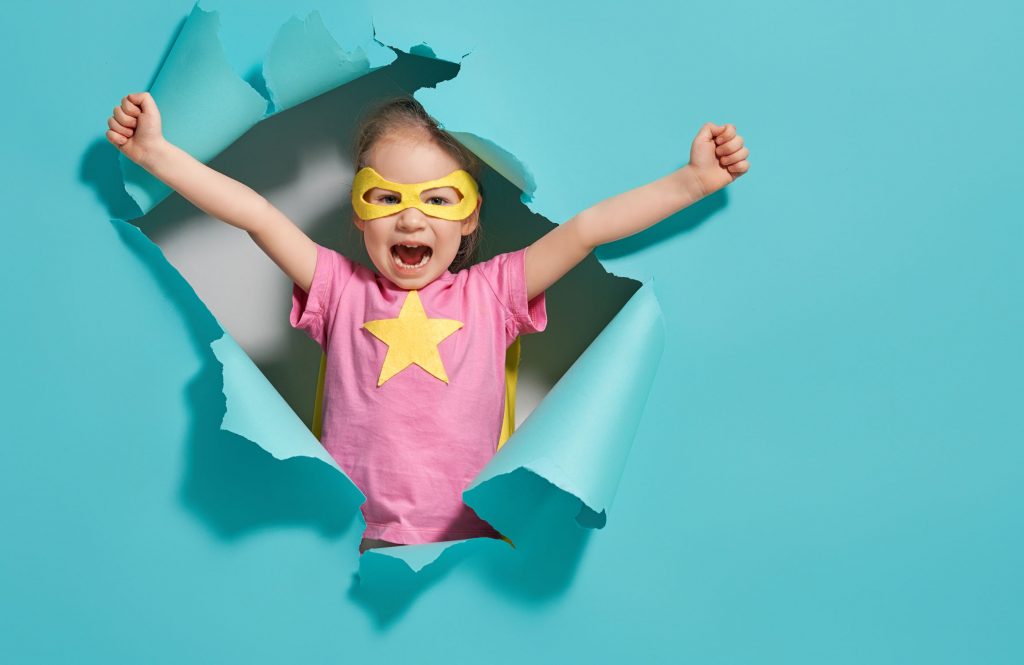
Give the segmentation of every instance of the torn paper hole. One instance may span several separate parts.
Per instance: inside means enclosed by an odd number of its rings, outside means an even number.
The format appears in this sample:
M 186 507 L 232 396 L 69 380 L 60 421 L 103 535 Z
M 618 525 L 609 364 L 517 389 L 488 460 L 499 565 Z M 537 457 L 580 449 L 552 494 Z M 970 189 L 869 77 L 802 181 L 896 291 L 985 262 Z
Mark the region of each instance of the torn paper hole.
M 557 495 L 567 495 L 572 501 L 561 501 L 570 511 L 562 516 L 567 529 L 575 524 L 585 528 L 603 528 L 664 349 L 665 329 L 660 307 L 650 281 L 639 290 L 563 376 L 516 432 L 472 481 L 463 494 L 465 502 L 515 544 L 528 535 L 534 526 L 533 520 L 544 504 L 560 500 Z M 415 572 L 439 559 L 449 547 L 465 547 L 464 541 L 454 541 L 445 546 L 402 546 L 368 550 L 361 559 L 361 574 L 372 575 L 375 555 L 404 559 Z
M 566 358 L 543 355 L 554 338 L 552 326 L 536 340 L 525 340 L 519 392 L 520 418 L 537 404 L 535 411 L 467 489 L 464 500 L 515 542 L 526 534 L 536 507 L 555 494 L 570 499 L 566 528 L 603 528 L 663 347 L 663 324 L 651 282 L 642 286 L 546 396 L 542 395 L 558 376 L 541 376 Z M 310 456 L 338 468 L 308 429 L 312 397 L 290 404 L 281 396 L 291 392 L 281 379 L 294 371 L 273 372 L 273 363 L 264 363 L 280 340 L 249 332 L 270 330 L 290 334 L 286 313 L 291 286 L 254 246 L 225 224 L 205 218 L 178 198 L 178 213 L 155 207 L 170 193 L 164 185 L 122 157 L 125 188 L 146 215 L 144 229 L 172 226 L 189 226 L 190 239 L 163 228 L 158 243 L 209 306 L 205 284 L 215 285 L 249 311 L 276 302 L 266 318 L 270 325 L 228 325 L 242 340 L 241 347 L 228 333 L 212 347 L 223 368 L 227 409 L 221 427 L 255 442 L 276 457 Z M 271 47 L 263 70 L 270 101 L 231 71 L 217 36 L 217 16 L 195 6 L 151 89 L 160 106 L 168 139 L 208 162 L 245 134 L 247 139 L 270 125 L 288 130 L 280 112 L 313 113 L 325 93 L 362 78 L 382 62 L 365 56 L 373 47 L 346 51 L 333 41 L 316 14 L 286 22 Z M 238 160 L 284 160 L 295 184 L 287 188 L 280 182 L 259 182 L 263 170 L 257 162 L 252 178 L 224 169 L 265 194 L 297 220 L 311 213 L 295 214 L 289 207 L 297 200 L 313 205 L 313 221 L 323 220 L 330 232 L 309 231 L 326 245 L 362 252 L 359 242 L 339 242 L 344 184 L 351 181 L 351 167 L 340 163 L 330 149 L 317 151 L 326 138 L 315 134 L 316 121 L 302 123 L 303 134 L 322 142 L 292 151 L 266 150 Z M 532 193 L 534 184 L 527 168 L 506 151 L 484 138 L 464 132 L 453 132 L 501 176 L 488 185 L 488 241 L 521 247 L 551 227 L 502 224 L 501 218 Z M 371 550 L 361 557 L 361 574 L 371 576 L 382 556 L 418 573 L 449 550 L 468 551 L 491 545 L 458 541 Z M 605 307 L 607 290 L 628 298 L 624 288 L 601 287 L 602 294 L 584 292 L 571 300 Z M 254 280 L 239 268 L 249 260 L 262 264 L 266 281 Z M 583 284 L 592 284 L 597 271 L 602 279 L 625 283 L 593 265 Z M 179 224 L 183 209 L 197 219 L 195 224 Z M 578 330 L 579 311 L 565 330 Z M 502 199 L 498 179 L 510 194 Z M 333 158 L 335 168 L 322 168 Z M 311 388 L 312 374 L 303 380 Z M 568 276 L 564 288 L 573 288 Z

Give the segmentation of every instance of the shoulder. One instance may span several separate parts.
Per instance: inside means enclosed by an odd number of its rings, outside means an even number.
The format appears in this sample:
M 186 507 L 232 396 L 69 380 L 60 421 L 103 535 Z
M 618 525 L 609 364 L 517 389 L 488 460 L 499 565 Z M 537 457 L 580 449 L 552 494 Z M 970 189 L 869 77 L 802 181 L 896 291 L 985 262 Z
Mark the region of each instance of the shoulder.
M 480 277 L 485 277 L 490 279 L 499 278 L 506 275 L 520 265 L 524 265 L 525 260 L 526 247 L 518 250 L 499 254 L 485 261 L 475 264 L 466 270 L 473 276 Z
M 525 258 L 528 246 L 514 251 L 499 254 L 488 260 L 475 265 L 470 269 L 478 281 L 486 283 L 488 292 L 504 311 L 506 316 L 507 343 L 509 344 L 518 336 L 525 333 L 540 332 L 546 327 L 546 301 L 544 293 L 539 294 L 531 301 L 527 301 L 527 290 L 525 264 Z
M 485 261 L 475 264 L 468 269 L 472 276 L 485 279 L 492 284 L 498 285 L 521 278 L 525 276 L 525 259 L 526 247 L 517 250 L 499 254 Z
M 500 303 L 511 315 L 512 303 L 522 284 L 525 289 L 525 257 L 526 247 L 518 250 L 499 254 L 485 261 L 476 264 L 465 270 L 467 284 L 477 284 L 479 290 L 487 293 Z
M 354 267 L 353 261 L 336 250 L 319 243 L 315 243 L 317 250 L 317 257 L 318 261 L 323 260 L 326 265 L 341 265 L 350 267 Z
M 374 273 L 361 264 L 349 258 L 343 254 L 329 247 L 316 243 L 317 249 L 317 260 L 316 273 L 320 276 L 336 280 L 346 281 L 350 278 L 355 277 L 363 279 L 372 279 Z

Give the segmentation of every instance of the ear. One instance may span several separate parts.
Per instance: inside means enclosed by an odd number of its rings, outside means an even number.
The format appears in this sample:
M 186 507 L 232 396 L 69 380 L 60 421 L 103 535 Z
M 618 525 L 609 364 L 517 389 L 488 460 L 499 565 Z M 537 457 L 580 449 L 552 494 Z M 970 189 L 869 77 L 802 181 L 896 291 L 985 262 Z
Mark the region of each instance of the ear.
M 473 212 L 466 218 L 462 222 L 461 234 L 465 236 L 469 235 L 475 231 L 479 224 L 479 216 L 483 200 L 482 197 L 479 197 L 477 205 Z
M 357 214 L 353 214 L 352 220 L 354 225 L 362 232 L 366 231 L 365 230 L 365 220 L 362 220 Z

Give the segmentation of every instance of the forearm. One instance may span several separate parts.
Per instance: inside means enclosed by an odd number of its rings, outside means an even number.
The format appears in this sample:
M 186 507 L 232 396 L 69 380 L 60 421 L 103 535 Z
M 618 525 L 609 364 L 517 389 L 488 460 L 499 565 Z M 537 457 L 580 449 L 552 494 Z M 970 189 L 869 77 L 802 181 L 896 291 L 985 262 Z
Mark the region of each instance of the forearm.
M 749 165 L 745 159 L 747 151 L 732 125 L 719 126 L 709 122 L 704 124 L 691 146 L 688 164 L 657 180 L 604 200 L 577 214 L 530 245 L 525 255 L 527 294 L 529 300 L 542 293 L 579 263 L 598 246 L 630 236 L 646 229 L 726 186 L 748 170 Z
M 572 222 L 578 226 L 578 232 L 590 249 L 638 233 L 703 198 L 704 192 L 700 182 L 693 172 L 692 166 L 687 165 L 663 177 L 641 186 L 601 201 L 577 215 Z
M 222 221 L 251 233 L 256 232 L 267 215 L 268 202 L 262 195 L 244 184 L 225 175 L 207 166 L 170 142 L 163 141 L 148 154 L 140 163 L 144 168 L 206 213 Z

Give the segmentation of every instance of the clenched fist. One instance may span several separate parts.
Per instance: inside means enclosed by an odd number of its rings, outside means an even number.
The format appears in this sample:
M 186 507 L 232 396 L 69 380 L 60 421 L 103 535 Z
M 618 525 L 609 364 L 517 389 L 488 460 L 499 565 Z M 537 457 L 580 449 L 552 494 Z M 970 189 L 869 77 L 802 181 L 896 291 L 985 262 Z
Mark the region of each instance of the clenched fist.
M 721 126 L 708 122 L 701 129 L 692 143 L 690 155 L 690 162 L 706 196 L 726 186 L 748 171 L 749 167 L 748 156 L 750 151 L 743 145 L 743 138 L 737 134 L 734 125 L 728 124 Z
M 109 130 L 105 133 L 108 140 L 132 161 L 141 164 L 151 150 L 163 140 L 160 116 L 156 103 L 148 92 L 130 94 L 123 98 L 119 106 L 115 106 L 111 115 L 108 119 Z

